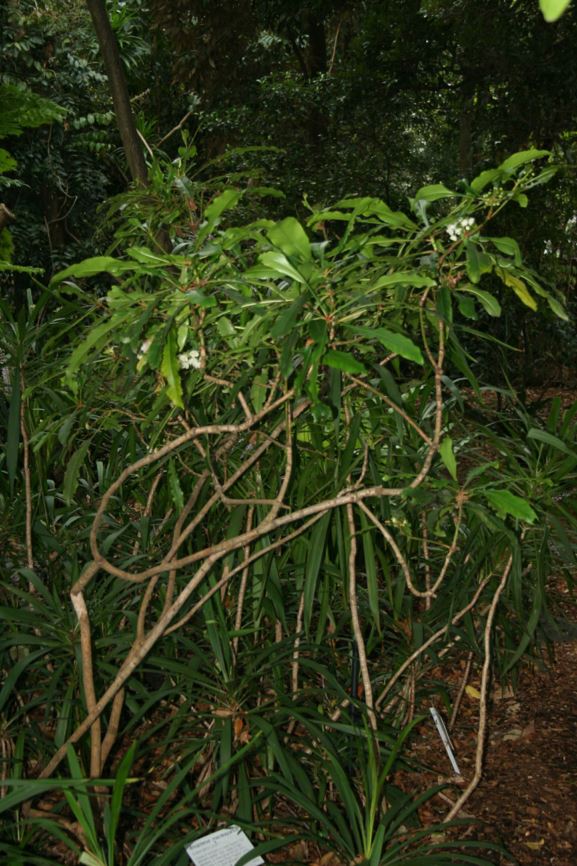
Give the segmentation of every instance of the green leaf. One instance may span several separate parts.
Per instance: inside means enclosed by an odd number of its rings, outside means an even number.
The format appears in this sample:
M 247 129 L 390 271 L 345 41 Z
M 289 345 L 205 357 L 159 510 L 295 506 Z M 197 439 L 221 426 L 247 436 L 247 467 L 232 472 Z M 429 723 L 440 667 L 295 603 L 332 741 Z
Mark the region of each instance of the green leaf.
M 168 479 L 171 496 L 177 514 L 180 514 L 184 506 L 184 498 L 174 460 L 171 458 L 169 462 L 168 471 Z
M 108 273 L 114 276 L 118 276 L 138 267 L 136 263 L 123 261 L 107 256 L 96 256 L 98 257 L 88 258 L 57 273 L 50 281 L 51 286 L 71 277 L 81 278 L 94 276 L 100 273 Z
M 294 217 L 289 217 L 274 226 L 267 233 L 270 241 L 284 253 L 289 258 L 295 258 L 301 261 L 310 261 L 312 256 L 310 241 L 302 225 Z
M 11 491 L 12 491 L 17 472 L 21 429 L 20 422 L 21 400 L 20 373 L 18 367 L 13 367 L 11 371 L 11 386 L 10 403 L 7 427 L 6 456 L 6 461 L 10 486 Z
M 401 334 L 396 333 L 384 328 L 377 328 L 373 329 L 357 326 L 347 326 L 347 330 L 365 337 L 378 340 L 389 352 L 393 352 L 408 360 L 412 361 L 419 364 L 424 364 L 424 359 L 420 349 L 411 339 Z
M 478 318 L 475 306 L 473 299 L 462 295 L 456 294 L 458 302 L 459 310 L 463 316 L 474 321 Z
M 486 186 L 501 176 L 498 169 L 490 169 L 480 173 L 476 178 L 474 178 L 470 185 L 472 190 L 476 193 L 480 193 Z
M 509 157 L 499 166 L 499 170 L 508 174 L 512 173 L 521 166 L 540 158 L 550 156 L 550 151 L 546 150 L 529 149 L 514 154 Z
M 73 351 L 65 371 L 65 379 L 67 384 L 73 392 L 77 392 L 78 388 L 75 376 L 82 365 L 86 357 L 92 349 L 104 345 L 110 332 L 116 329 L 122 330 L 122 325 L 134 316 L 132 312 L 128 312 L 120 316 L 114 316 L 95 327 L 90 331 L 86 339 Z
M 189 302 L 196 304 L 203 308 L 211 308 L 217 305 L 217 300 L 213 295 L 207 296 L 198 289 L 192 289 L 192 290 L 184 292 L 183 295 Z
M 423 288 L 434 287 L 436 284 L 434 280 L 424 275 L 420 274 L 415 271 L 399 271 L 394 273 L 385 275 L 381 277 L 373 284 L 372 289 L 374 290 L 391 286 L 402 285 L 408 285 L 419 288 Z
M 546 21 L 550 23 L 559 19 L 564 13 L 570 4 L 571 0 L 539 0 L 540 9 Z
M 561 439 L 546 431 L 536 428 L 531 428 L 527 435 L 527 439 L 535 440 L 551 446 L 552 447 L 568 455 L 577 456 Z
M 17 167 L 17 162 L 7 150 L 0 148 L 0 174 L 6 173 L 13 170 Z
M 485 238 L 492 243 L 501 253 L 513 257 L 516 266 L 520 266 L 522 262 L 521 252 L 518 244 L 515 239 L 508 237 L 490 237 L 492 238 Z
M 264 273 L 263 276 L 275 276 L 279 275 L 286 276 L 295 281 L 302 284 L 306 283 L 305 278 L 290 263 L 286 257 L 282 252 L 273 251 L 269 251 L 259 255 L 259 260 L 268 270 L 269 274 Z M 253 275 L 251 271 L 255 271 L 254 276 L 259 276 L 257 269 L 252 269 L 246 272 L 248 276 Z
M 366 369 L 362 363 L 349 353 L 335 350 L 329 350 L 322 359 L 322 362 L 333 368 L 354 374 L 361 374 L 366 373 Z
M 89 449 L 91 441 L 86 439 L 73 454 L 68 462 L 64 477 L 63 486 L 63 495 L 67 506 L 72 503 L 78 484 L 80 471 Z
M 469 240 L 466 243 L 466 267 L 469 278 L 474 283 L 478 283 L 482 275 L 491 272 L 493 268 L 493 260 L 475 244 Z
M 548 294 L 547 297 L 547 302 L 552 311 L 560 318 L 565 321 L 569 321 L 569 317 L 567 313 L 563 307 L 557 299 Z
M 306 292 L 294 300 L 292 304 L 281 313 L 272 327 L 270 332 L 272 337 L 275 339 L 282 337 L 292 331 L 302 311 L 307 299 Z
M 533 523 L 537 518 L 537 514 L 526 500 L 514 494 L 507 490 L 504 489 L 500 490 L 491 490 L 485 491 L 485 497 L 501 517 L 509 514 L 514 517 L 529 523 Z
M 439 452 L 445 466 L 454 480 L 457 480 L 457 465 L 454 453 L 452 440 L 450 437 L 446 436 L 441 443 L 439 448 Z
M 180 376 L 175 333 L 171 331 L 164 347 L 161 371 L 167 382 L 166 394 L 173 404 L 180 408 L 184 408 L 182 386 Z
M 220 220 L 220 218 L 225 211 L 235 206 L 243 195 L 242 191 L 231 189 L 227 189 L 213 199 L 205 209 L 204 216 L 207 222 L 207 226 L 203 226 L 203 234 L 207 234 L 206 229 L 212 229 Z
M 488 314 L 494 317 L 499 317 L 501 314 L 501 307 L 496 298 L 488 292 L 479 289 L 472 285 L 465 285 L 460 287 L 460 291 L 468 292 L 477 297 Z
M 450 190 L 440 182 L 439 184 L 429 185 L 423 187 L 418 190 L 415 196 L 415 201 L 422 201 L 433 202 L 445 198 L 458 196 L 456 195 L 458 194 Z
M 528 290 L 524 282 L 519 278 L 502 268 L 497 268 L 496 272 L 503 282 L 512 289 L 522 302 L 528 307 L 535 311 L 537 310 L 537 303 Z

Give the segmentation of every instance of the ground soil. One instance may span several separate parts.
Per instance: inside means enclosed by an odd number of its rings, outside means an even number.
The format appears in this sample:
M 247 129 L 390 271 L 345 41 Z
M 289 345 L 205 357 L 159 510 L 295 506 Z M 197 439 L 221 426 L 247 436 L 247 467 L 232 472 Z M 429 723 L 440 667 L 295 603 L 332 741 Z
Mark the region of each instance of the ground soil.
M 516 862 L 525 866 L 577 866 L 577 627 L 577 604 L 567 596 L 563 613 L 570 625 L 569 632 L 558 633 L 549 651 L 532 667 L 525 668 L 515 689 L 494 687 L 492 691 L 483 778 L 461 814 L 473 822 L 470 833 L 472 838 L 496 841 L 510 852 L 511 857 L 495 854 L 488 857 L 499 866 Z M 473 671 L 452 736 L 453 744 L 463 778 L 461 788 L 473 775 L 477 738 L 478 702 L 474 688 L 479 685 L 477 672 Z M 423 726 L 415 757 L 428 758 L 428 766 L 433 768 L 427 783 L 454 782 L 444 749 L 435 740 L 434 728 L 430 723 Z M 435 799 L 428 806 L 429 813 L 422 816 L 426 823 L 441 820 L 448 811 L 447 800 Z M 460 794 L 459 784 L 442 795 L 454 802 Z M 487 858 L 487 852 L 478 852 Z
M 555 656 L 548 670 L 525 674 L 517 692 L 494 702 L 490 730 L 484 780 L 467 806 L 467 810 L 486 823 L 486 835 L 500 838 L 519 862 L 525 866 L 548 864 L 555 866 L 577 866 L 577 640 L 555 643 L 554 650 Z

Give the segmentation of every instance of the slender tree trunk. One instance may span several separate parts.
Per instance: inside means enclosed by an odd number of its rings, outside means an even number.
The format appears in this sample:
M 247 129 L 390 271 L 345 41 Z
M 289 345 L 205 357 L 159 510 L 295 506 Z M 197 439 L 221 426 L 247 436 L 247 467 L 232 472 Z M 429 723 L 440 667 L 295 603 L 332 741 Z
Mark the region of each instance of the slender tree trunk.
M 132 179 L 146 187 L 148 183 L 147 170 L 140 141 L 137 132 L 132 112 L 124 70 L 117 41 L 106 10 L 104 0 L 85 0 L 91 16 L 108 78 L 118 126 Z

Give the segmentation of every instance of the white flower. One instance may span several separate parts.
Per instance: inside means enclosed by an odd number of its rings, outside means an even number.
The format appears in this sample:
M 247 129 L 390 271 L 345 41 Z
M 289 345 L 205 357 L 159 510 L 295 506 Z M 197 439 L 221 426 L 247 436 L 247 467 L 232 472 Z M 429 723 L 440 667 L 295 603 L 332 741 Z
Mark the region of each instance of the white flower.
M 186 370 L 191 368 L 196 369 L 201 369 L 201 362 L 199 350 L 193 349 L 188 352 L 185 352 L 178 355 L 179 364 L 181 369 Z
M 141 345 L 139 350 L 137 356 L 140 360 L 148 351 L 152 343 L 152 339 L 146 339 Z
M 463 236 L 471 231 L 475 225 L 475 220 L 471 217 L 463 218 L 456 222 L 448 225 L 446 229 L 448 235 L 451 241 L 455 242 L 461 239 Z

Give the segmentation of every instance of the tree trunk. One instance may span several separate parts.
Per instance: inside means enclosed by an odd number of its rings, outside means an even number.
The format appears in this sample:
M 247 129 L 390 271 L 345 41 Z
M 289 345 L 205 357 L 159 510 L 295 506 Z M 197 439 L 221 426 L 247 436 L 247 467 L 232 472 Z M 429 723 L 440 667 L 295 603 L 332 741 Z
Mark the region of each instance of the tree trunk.
M 108 78 L 118 126 L 132 179 L 144 186 L 148 186 L 148 176 L 141 143 L 138 137 L 132 112 L 124 70 L 117 41 L 109 20 L 104 0 L 85 0 L 91 16 Z

